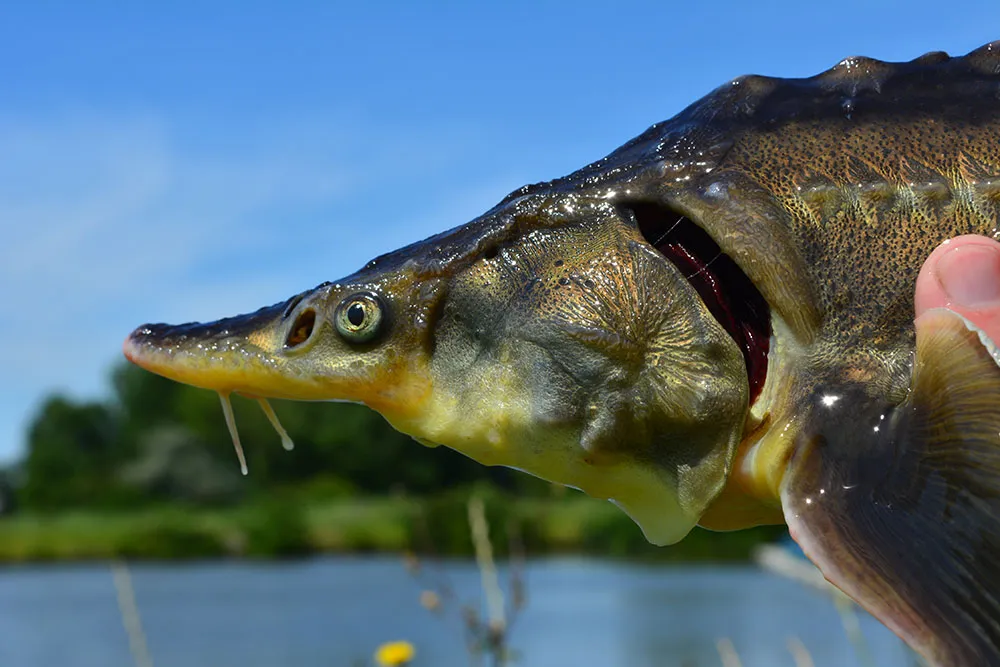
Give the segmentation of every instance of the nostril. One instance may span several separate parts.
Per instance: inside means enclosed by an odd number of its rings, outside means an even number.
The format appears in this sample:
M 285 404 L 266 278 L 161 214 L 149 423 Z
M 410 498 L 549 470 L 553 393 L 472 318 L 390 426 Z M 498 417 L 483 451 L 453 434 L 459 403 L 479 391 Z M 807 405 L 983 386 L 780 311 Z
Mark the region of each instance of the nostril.
M 311 335 L 315 324 L 316 316 L 315 311 L 311 308 L 306 308 L 299 314 L 290 330 L 285 343 L 285 348 L 293 348 L 298 346 L 305 342 Z

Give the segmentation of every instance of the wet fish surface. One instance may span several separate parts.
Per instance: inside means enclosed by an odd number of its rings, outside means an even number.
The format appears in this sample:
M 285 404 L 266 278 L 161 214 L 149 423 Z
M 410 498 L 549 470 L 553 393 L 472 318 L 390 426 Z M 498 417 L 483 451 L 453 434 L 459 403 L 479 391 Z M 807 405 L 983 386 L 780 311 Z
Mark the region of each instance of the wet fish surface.
M 344 400 L 365 403 L 425 446 L 447 445 L 487 465 L 506 465 L 617 503 L 658 545 L 680 541 L 696 524 L 723 531 L 781 521 L 829 580 L 875 615 L 934 665 L 1000 665 L 1000 352 L 984 332 L 951 310 L 930 311 L 915 334 L 912 295 L 920 265 L 940 242 L 960 234 L 1000 235 L 1000 41 L 958 58 L 935 52 L 902 64 L 852 57 L 806 80 L 747 76 L 732 81 L 608 155 L 564 178 L 520 188 L 474 221 L 375 259 L 358 271 L 251 314 L 206 323 L 142 325 L 125 340 L 125 356 L 155 373 L 221 393 L 235 443 L 239 443 L 227 398 L 234 392 L 258 398 L 288 448 L 291 444 L 265 399 Z

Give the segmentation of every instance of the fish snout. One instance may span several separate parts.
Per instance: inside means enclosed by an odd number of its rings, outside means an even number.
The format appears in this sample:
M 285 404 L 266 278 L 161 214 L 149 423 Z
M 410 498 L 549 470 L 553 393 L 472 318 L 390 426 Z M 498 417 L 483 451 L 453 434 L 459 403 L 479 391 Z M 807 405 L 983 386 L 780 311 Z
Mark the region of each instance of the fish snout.
M 204 323 L 196 322 L 181 324 L 150 323 L 137 327 L 123 342 L 123 352 L 128 360 L 145 369 L 172 379 L 216 391 L 254 393 L 255 380 L 276 373 L 283 364 L 282 351 L 288 325 L 283 317 L 290 300 L 249 314 Z

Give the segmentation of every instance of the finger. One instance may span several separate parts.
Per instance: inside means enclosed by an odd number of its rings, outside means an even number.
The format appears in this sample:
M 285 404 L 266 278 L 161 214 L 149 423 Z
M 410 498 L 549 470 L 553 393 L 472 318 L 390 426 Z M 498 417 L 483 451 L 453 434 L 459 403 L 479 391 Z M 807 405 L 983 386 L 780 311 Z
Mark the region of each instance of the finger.
M 986 332 L 995 341 L 1000 340 L 1000 243 L 983 236 L 966 235 L 945 242 L 933 251 L 923 266 L 917 280 L 915 299 L 915 309 L 917 319 L 930 308 L 946 307 L 964 316 Z

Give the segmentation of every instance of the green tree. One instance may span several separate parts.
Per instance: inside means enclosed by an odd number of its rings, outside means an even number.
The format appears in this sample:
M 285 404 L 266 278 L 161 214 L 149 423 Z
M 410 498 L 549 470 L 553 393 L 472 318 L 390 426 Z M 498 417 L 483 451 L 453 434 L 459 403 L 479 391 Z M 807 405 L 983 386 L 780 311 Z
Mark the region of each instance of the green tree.
M 212 457 L 204 444 L 182 426 L 162 426 L 153 428 L 143 433 L 140 441 L 138 454 L 134 461 L 125 463 L 120 470 L 121 479 L 127 484 L 139 490 L 144 497 L 159 500 L 177 500 L 197 504 L 218 504 L 230 502 L 239 498 L 243 487 L 238 472 L 233 465 L 225 465 Z
M 114 479 L 114 471 L 122 456 L 122 444 L 118 436 L 117 419 L 112 410 L 100 403 L 77 403 L 61 396 L 53 396 L 46 401 L 29 427 L 27 456 L 24 467 L 25 478 L 21 496 L 25 506 L 46 509 L 71 507 L 99 502 L 111 495 L 115 486 L 108 481 Z
M 4 469 L 0 471 L 0 516 L 8 515 L 16 511 L 17 507 L 15 492 L 14 478 L 15 476 L 11 469 Z

